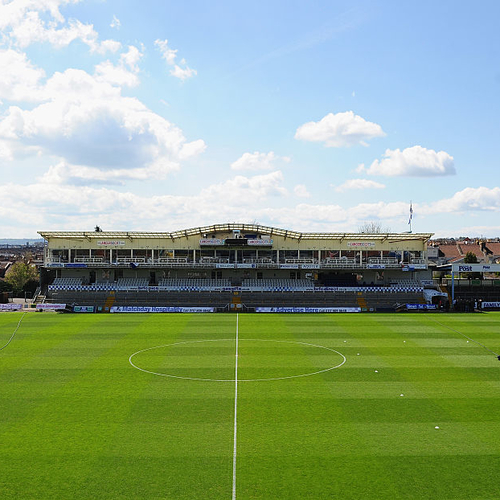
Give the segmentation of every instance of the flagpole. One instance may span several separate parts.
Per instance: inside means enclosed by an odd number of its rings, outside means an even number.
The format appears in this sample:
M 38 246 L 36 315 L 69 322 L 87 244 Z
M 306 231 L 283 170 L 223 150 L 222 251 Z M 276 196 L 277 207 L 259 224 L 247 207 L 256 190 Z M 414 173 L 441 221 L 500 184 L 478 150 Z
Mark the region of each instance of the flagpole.
M 408 232 L 412 233 L 412 217 L 413 213 L 412 202 L 410 199 L 410 208 L 409 221 L 408 223 L 410 227 L 410 231 Z

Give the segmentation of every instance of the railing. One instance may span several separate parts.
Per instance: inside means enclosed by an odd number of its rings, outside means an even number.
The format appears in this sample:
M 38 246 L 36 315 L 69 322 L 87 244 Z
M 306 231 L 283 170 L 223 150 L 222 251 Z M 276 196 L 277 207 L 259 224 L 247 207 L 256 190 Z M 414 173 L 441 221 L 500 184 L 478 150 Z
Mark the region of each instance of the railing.
M 360 265 L 356 263 L 354 259 L 346 258 L 327 258 L 321 263 L 322 267 L 333 267 L 337 268 L 350 267 L 358 266 Z
M 225 258 L 202 257 L 199 261 L 192 261 L 185 257 L 151 259 L 143 257 L 118 257 L 112 264 L 100 257 L 87 258 L 83 257 L 77 257 L 70 262 L 60 259 L 46 259 L 45 266 L 64 267 L 73 264 L 84 264 L 97 267 L 127 266 L 132 263 L 140 266 L 178 267 L 190 267 L 195 268 L 214 267 L 218 264 L 230 264 L 229 259 Z M 280 264 L 293 264 L 299 266 L 304 265 L 309 267 L 315 266 L 319 269 L 347 269 L 351 268 L 366 269 L 377 264 L 392 268 L 397 268 L 403 265 L 418 265 L 423 266 L 427 264 L 427 259 L 412 259 L 410 263 L 401 263 L 395 258 L 377 258 L 371 257 L 362 262 L 353 258 L 342 257 L 340 258 L 327 258 L 319 262 L 311 258 L 291 259 L 285 259 Z M 251 264 L 258 268 L 279 268 L 280 263 L 268 258 L 249 258 L 242 261 L 232 263 L 236 269 L 238 265 Z
M 394 265 L 398 265 L 398 259 L 394 257 L 385 257 L 379 258 L 373 257 L 369 257 L 368 259 L 368 263 L 371 264 L 377 264 Z
M 103 263 L 103 258 L 101 257 L 96 257 L 92 258 L 88 257 L 83 257 L 85 258 L 75 258 L 74 261 L 76 263 Z
M 223 263 L 229 263 L 229 259 L 225 258 L 215 257 L 201 257 L 200 261 L 198 262 L 201 264 Z
M 116 261 L 118 263 L 122 263 L 126 264 L 129 263 L 145 263 L 147 259 L 143 258 L 117 258 Z
M 427 260 L 422 258 L 414 258 L 410 260 L 411 265 L 412 264 L 426 264 L 427 262 Z

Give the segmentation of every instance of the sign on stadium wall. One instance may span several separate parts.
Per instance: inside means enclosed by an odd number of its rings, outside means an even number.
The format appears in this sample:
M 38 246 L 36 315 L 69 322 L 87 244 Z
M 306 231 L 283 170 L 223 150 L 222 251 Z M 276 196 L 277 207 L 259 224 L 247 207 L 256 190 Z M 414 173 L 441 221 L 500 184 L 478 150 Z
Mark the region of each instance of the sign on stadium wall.
M 340 307 L 328 308 L 296 307 L 258 307 L 254 310 L 258 313 L 340 313 L 357 313 L 361 312 L 361 307 Z
M 62 310 L 66 308 L 66 304 L 58 304 L 46 303 L 42 303 L 40 304 L 36 304 L 36 309 L 43 310 Z
M 125 246 L 125 241 L 121 240 L 99 240 L 96 242 L 97 246 L 112 247 Z
M 500 302 L 482 302 L 482 308 L 500 308 Z
M 352 248 L 373 248 L 376 246 L 374 242 L 348 242 L 347 245 L 347 247 Z
M 273 239 L 249 239 L 248 241 L 247 239 L 247 244 L 250 246 L 272 246 L 273 242 Z
M 95 309 L 94 306 L 75 306 L 77 305 L 73 306 L 73 312 L 78 313 L 93 313 Z
M 14 311 L 22 309 L 22 304 L 18 304 L 9 303 L 5 304 L 0 304 L 0 310 L 7 311 Z
M 433 310 L 437 309 L 437 305 L 433 304 L 406 304 L 407 311 L 408 310 Z
M 452 269 L 453 272 L 500 272 L 500 264 L 453 264 Z
M 213 313 L 215 308 L 209 307 L 161 307 L 139 306 L 112 306 L 110 310 L 111 313 Z
M 224 239 L 217 239 L 213 238 L 211 239 L 200 239 L 199 242 L 200 246 L 217 246 L 224 245 L 225 241 Z

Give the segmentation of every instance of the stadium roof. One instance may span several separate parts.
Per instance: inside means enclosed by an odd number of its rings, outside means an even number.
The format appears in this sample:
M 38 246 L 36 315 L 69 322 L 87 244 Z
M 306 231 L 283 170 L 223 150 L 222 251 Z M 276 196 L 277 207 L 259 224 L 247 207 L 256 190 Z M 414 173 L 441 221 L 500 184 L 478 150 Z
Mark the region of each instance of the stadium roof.
M 39 231 L 38 233 L 46 240 L 53 238 L 84 238 L 89 240 L 96 239 L 116 238 L 133 239 L 175 239 L 198 235 L 202 237 L 219 232 L 238 230 L 251 233 L 256 233 L 270 237 L 277 236 L 299 240 L 342 240 L 346 239 L 367 240 L 396 242 L 405 241 L 428 241 L 434 233 L 341 233 L 300 232 L 252 224 L 234 223 L 226 223 L 169 232 L 95 231 Z

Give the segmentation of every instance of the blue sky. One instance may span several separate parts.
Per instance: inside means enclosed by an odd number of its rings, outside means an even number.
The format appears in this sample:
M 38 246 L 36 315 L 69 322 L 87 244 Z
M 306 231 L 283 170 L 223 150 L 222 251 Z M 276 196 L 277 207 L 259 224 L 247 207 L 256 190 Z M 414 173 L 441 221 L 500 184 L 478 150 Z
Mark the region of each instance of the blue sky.
M 0 238 L 35 237 L 37 230 L 92 230 L 96 224 L 107 230 L 145 230 L 166 231 L 224 222 L 251 222 L 302 231 L 355 232 L 368 221 L 396 232 L 408 231 L 409 202 L 413 202 L 413 232 L 433 232 L 437 236 L 500 236 L 500 178 L 499 169 L 500 61 L 499 2 L 308 1 L 254 1 L 6 0 L 0 2 Z

